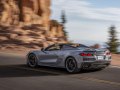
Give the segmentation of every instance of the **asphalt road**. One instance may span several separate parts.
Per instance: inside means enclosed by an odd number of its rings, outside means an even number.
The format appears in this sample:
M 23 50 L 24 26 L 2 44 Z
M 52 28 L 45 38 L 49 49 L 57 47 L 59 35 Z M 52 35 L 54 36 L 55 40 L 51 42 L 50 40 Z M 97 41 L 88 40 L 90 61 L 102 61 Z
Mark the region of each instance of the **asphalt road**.
M 69 74 L 63 69 L 52 68 L 44 67 L 39 67 L 35 69 L 30 68 L 25 65 L 25 59 L 23 56 L 8 54 L 10 55 L 0 54 L 0 90 L 120 90 L 120 68 L 111 66 L 101 71 L 83 71 L 77 74 Z

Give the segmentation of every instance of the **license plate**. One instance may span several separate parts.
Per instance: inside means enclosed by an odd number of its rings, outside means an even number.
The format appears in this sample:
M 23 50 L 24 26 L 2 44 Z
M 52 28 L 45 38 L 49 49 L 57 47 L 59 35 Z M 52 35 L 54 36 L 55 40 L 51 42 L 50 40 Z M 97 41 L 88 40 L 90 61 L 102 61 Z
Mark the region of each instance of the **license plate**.
M 99 60 L 103 60 L 105 58 L 102 56 L 97 56 L 98 61 Z

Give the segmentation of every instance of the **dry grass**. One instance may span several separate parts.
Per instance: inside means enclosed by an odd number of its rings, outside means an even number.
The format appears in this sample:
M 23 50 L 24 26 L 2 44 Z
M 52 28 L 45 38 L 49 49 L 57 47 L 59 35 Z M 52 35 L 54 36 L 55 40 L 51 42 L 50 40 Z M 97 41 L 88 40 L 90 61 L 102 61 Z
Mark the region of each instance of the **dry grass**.
M 120 66 L 120 54 L 112 54 L 112 65 L 115 65 Z

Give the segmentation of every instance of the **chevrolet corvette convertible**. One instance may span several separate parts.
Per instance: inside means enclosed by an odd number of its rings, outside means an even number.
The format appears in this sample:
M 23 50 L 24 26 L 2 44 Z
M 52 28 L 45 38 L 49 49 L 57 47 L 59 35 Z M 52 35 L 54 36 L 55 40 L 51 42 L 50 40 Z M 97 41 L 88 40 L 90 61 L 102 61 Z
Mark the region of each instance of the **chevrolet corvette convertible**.
M 55 67 L 64 68 L 70 73 L 76 73 L 80 71 L 80 70 L 91 69 L 103 69 L 108 66 L 110 65 L 111 61 L 111 55 L 109 50 L 107 49 L 94 49 L 89 47 L 82 44 L 54 44 L 52 45 L 51 45 L 45 48 L 43 48 L 40 50 L 34 51 L 30 51 L 27 55 L 27 65 L 33 68 L 37 66 L 44 66 Z

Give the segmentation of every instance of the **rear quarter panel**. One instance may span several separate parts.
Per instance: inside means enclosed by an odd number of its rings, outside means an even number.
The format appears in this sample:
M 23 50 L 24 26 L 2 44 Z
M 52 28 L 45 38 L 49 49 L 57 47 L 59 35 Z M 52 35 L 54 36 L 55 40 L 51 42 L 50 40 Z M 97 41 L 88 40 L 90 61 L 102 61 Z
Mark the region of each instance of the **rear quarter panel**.
M 63 56 L 61 57 L 62 61 L 58 66 L 58 67 L 62 67 L 65 68 L 65 62 L 68 57 L 72 57 L 75 58 L 75 59 L 77 63 L 78 68 L 82 67 L 81 66 L 81 62 L 82 64 L 83 60 L 82 56 L 78 55 L 80 54 L 80 51 L 67 50 L 63 50 L 65 51 L 62 51 Z

